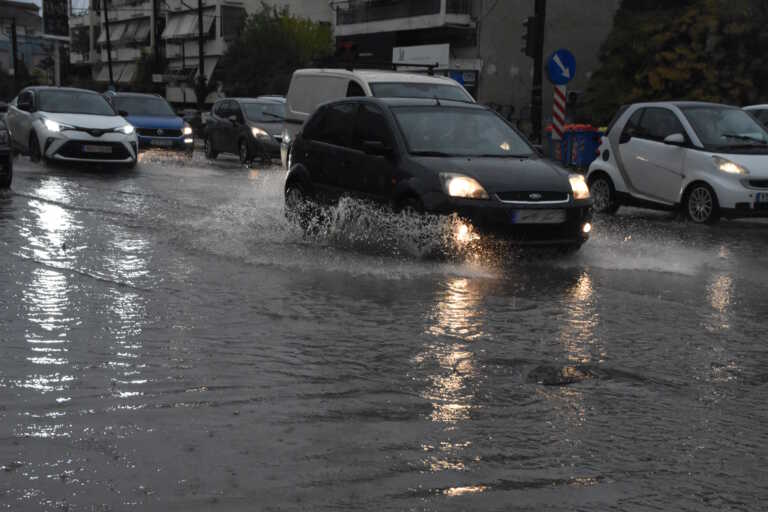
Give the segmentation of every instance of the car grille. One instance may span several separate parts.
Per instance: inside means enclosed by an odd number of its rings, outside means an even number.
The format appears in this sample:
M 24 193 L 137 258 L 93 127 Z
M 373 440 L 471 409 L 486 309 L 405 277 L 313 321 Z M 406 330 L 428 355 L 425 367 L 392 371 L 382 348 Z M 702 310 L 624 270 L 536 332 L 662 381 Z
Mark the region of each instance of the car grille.
M 138 128 L 137 133 L 142 136 L 161 137 L 178 137 L 182 135 L 182 131 L 178 129 L 156 129 Z
M 110 142 L 93 142 L 67 141 L 56 153 L 64 158 L 70 158 L 100 160 L 127 160 L 131 155 L 122 143 Z M 83 145 L 89 145 L 108 146 L 112 147 L 112 153 L 87 153 L 83 152 Z
M 750 186 L 758 188 L 768 188 L 768 180 L 764 179 L 760 180 L 750 180 L 749 182 Z
M 568 193 L 564 192 L 544 191 L 511 191 L 498 193 L 497 195 L 501 201 L 510 202 L 522 202 L 531 203 L 542 202 L 567 201 L 569 197 Z

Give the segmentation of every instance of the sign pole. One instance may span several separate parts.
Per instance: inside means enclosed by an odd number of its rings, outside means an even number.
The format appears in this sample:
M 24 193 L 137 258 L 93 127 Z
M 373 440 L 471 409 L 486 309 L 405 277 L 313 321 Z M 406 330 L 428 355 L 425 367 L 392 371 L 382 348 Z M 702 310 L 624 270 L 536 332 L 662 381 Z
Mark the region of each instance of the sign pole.
M 553 121 L 553 127 L 552 136 L 553 140 L 562 140 L 566 117 L 566 101 L 567 95 L 566 93 L 567 85 L 555 85 L 554 88 L 553 113 L 552 117 Z

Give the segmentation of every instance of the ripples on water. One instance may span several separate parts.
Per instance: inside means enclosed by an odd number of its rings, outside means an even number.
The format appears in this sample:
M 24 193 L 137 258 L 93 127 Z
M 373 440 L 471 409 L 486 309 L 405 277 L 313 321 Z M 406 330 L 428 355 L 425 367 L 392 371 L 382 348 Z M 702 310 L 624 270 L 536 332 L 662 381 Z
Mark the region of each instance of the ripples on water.
M 309 237 L 284 220 L 282 197 L 284 173 L 271 169 L 242 169 L 223 159 L 212 164 L 148 155 L 138 171 L 103 175 L 20 165 L 13 194 L 0 196 L 0 285 L 6 291 L 0 301 L 0 510 L 166 510 L 251 510 L 545 509 L 550 510 L 755 510 L 765 501 L 763 424 L 768 356 L 761 344 L 767 308 L 763 227 L 729 225 L 703 231 L 657 215 L 597 220 L 594 239 L 575 257 L 542 259 L 482 243 L 456 244 L 457 219 L 414 219 L 348 200 L 329 210 Z

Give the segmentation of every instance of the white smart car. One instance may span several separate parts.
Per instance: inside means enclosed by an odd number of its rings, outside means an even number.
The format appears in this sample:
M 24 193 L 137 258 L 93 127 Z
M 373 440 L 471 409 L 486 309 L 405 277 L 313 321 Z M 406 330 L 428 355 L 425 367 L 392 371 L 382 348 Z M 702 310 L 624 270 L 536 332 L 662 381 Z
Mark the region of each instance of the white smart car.
M 34 161 L 97 162 L 135 166 L 137 159 L 138 142 L 134 127 L 117 114 L 105 98 L 96 92 L 80 89 L 52 87 L 27 87 L 10 104 L 6 118 L 13 148 L 29 156 Z
M 757 216 L 768 217 L 768 133 L 762 125 L 740 108 L 718 104 L 694 102 L 659 102 L 634 104 L 620 108 L 600 146 L 598 158 L 590 165 L 587 177 L 596 213 L 613 213 L 622 205 L 667 209 L 681 209 L 694 223 L 713 223 L 722 217 L 732 218 Z

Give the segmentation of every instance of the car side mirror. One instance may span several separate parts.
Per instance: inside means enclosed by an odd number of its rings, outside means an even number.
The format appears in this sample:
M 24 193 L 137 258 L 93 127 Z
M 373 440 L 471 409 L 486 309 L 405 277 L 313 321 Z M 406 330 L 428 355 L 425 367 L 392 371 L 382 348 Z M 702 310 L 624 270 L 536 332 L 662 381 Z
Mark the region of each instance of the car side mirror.
M 126 117 L 130 114 L 126 111 L 124 110 L 120 110 L 119 109 L 118 114 L 123 117 Z
M 679 133 L 675 133 L 668 136 L 664 139 L 664 143 L 670 145 L 681 146 L 685 144 L 685 138 L 683 134 Z
M 232 115 L 228 117 L 228 120 L 234 124 L 238 124 L 238 119 L 236 115 Z
M 32 102 L 28 101 L 19 101 L 18 104 L 18 109 L 27 112 L 31 112 L 32 110 Z
M 624 144 L 629 142 L 632 138 L 632 137 L 631 133 L 625 132 L 621 134 L 619 141 L 620 144 Z
M 366 140 L 362 142 L 362 146 L 365 153 L 378 156 L 384 156 L 392 154 L 392 148 L 390 147 L 382 141 Z

